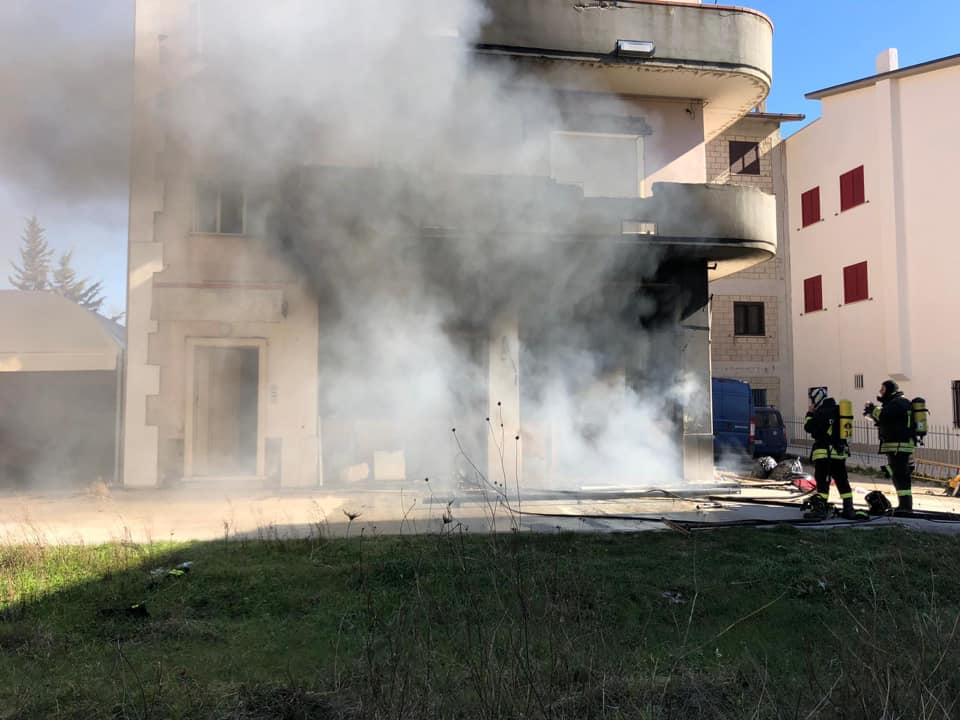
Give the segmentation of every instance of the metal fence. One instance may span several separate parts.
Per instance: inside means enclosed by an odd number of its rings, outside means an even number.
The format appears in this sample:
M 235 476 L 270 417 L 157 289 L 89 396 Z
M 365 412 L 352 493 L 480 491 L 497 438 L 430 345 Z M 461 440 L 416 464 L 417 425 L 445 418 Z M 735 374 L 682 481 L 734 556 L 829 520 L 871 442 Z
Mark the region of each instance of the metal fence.
M 960 430 L 950 425 L 931 425 L 924 440 L 924 445 L 917 448 L 915 459 L 955 465 L 960 465 Z M 859 418 L 854 421 L 853 435 L 849 443 L 851 451 L 849 465 L 854 466 L 869 467 L 877 469 L 886 464 L 886 458 L 879 454 L 879 444 L 876 426 L 872 421 L 865 418 Z M 790 446 L 790 453 L 795 454 L 804 459 L 808 459 L 812 442 L 810 437 L 803 429 L 804 417 L 784 418 L 785 428 Z

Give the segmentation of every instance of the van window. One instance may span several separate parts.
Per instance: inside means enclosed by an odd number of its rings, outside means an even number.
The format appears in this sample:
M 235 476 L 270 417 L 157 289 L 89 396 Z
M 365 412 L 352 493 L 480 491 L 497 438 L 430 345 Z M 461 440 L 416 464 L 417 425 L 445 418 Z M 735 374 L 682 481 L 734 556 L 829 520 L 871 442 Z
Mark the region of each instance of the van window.
M 781 428 L 783 425 L 782 419 L 779 413 L 773 412 L 765 412 L 756 414 L 756 429 L 760 429 Z

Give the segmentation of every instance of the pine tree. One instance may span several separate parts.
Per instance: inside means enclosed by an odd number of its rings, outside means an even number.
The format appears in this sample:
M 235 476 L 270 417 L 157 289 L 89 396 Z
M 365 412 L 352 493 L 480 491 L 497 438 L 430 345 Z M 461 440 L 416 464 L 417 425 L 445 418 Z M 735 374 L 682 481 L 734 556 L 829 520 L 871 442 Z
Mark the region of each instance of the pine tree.
M 78 279 L 72 264 L 72 250 L 62 254 L 58 262 L 58 266 L 54 273 L 51 289 L 58 294 L 74 302 L 95 312 L 99 311 L 105 299 L 102 295 L 102 282 L 98 281 L 89 285 L 89 278 Z
M 10 262 L 16 273 L 8 277 L 12 286 L 19 290 L 40 291 L 49 289 L 48 275 L 50 268 L 50 262 L 53 252 L 49 247 L 44 236 L 44 230 L 33 215 L 27 222 L 24 232 L 21 236 L 22 245 L 20 249 L 21 264 Z

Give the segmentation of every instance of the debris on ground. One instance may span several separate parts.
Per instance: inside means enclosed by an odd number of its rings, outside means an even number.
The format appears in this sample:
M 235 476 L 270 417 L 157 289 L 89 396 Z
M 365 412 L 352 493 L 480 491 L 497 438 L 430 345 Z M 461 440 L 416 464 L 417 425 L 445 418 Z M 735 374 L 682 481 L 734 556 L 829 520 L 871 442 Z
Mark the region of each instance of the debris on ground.
M 769 479 L 780 481 L 791 481 L 796 476 L 806 475 L 801 461 L 797 458 L 790 458 L 777 463 L 769 475 Z
M 763 456 L 756 461 L 752 473 L 752 477 L 760 479 L 767 479 L 776 467 L 777 463 L 773 457 L 769 456 Z
M 137 604 L 119 608 L 104 608 L 98 609 L 96 613 L 98 617 L 105 618 L 148 619 L 150 615 L 146 607 L 143 603 L 135 603 Z
M 186 561 L 172 568 L 156 568 L 150 571 L 150 576 L 156 579 L 164 577 L 181 577 L 190 571 L 194 561 Z
M 665 591 L 661 593 L 661 598 L 662 598 L 672 604 L 678 605 L 686 602 L 681 593 L 676 591 Z

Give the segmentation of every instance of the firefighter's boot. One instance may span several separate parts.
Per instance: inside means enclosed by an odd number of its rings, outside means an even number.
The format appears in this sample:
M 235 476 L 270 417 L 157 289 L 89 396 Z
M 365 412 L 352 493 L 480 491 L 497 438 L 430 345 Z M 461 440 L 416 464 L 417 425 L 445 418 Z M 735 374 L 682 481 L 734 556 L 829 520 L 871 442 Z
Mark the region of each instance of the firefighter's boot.
M 803 515 L 804 519 L 811 520 L 826 520 L 829 514 L 829 507 L 827 501 L 827 497 L 817 492 L 809 501 L 809 510 Z
M 867 512 L 855 510 L 852 498 L 843 498 L 843 507 L 839 515 L 842 518 L 846 520 L 858 521 L 869 520 Z
M 899 502 L 897 507 L 894 511 L 894 516 L 903 515 L 910 515 L 913 511 L 913 499 L 912 494 L 899 495 Z

